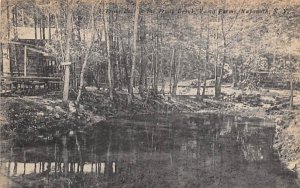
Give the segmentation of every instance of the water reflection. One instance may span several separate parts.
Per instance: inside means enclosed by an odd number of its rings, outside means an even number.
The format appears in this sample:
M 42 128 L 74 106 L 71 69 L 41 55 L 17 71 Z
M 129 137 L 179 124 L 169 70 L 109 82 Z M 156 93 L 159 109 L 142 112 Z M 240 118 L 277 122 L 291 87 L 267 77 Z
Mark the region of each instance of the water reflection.
M 139 187 L 262 187 L 297 187 L 294 180 L 295 177 L 286 171 L 277 158 L 272 149 L 274 130 L 270 123 L 263 120 L 244 119 L 235 117 L 209 114 L 172 114 L 170 115 L 149 115 L 111 120 L 81 132 L 74 132 L 55 139 L 55 143 L 39 146 L 13 147 L 7 153 L 7 162 L 3 163 L 9 176 L 16 177 L 20 176 L 24 177 L 33 175 L 46 176 L 56 179 L 63 176 L 72 178 L 73 186 L 82 187 L 105 187 L 116 186 Z
M 26 175 L 34 173 L 44 173 L 42 174 L 48 173 L 52 174 L 53 173 L 62 173 L 64 168 L 63 169 L 64 165 L 65 164 L 61 163 L 58 164 L 54 162 L 46 163 L 41 162 L 37 163 L 12 162 L 7 162 L 4 164 L 7 171 L 7 176 L 13 176 Z M 104 162 L 93 164 L 95 163 L 87 163 L 82 166 L 82 171 L 78 169 L 80 169 L 80 163 L 75 163 L 69 164 L 69 168 L 68 171 L 77 173 L 81 172 L 88 173 L 93 173 L 104 174 L 106 168 L 111 168 L 112 173 L 116 173 L 116 162 L 112 162 L 111 164 L 107 164 Z M 78 170 L 72 170 L 72 168 L 73 168 Z

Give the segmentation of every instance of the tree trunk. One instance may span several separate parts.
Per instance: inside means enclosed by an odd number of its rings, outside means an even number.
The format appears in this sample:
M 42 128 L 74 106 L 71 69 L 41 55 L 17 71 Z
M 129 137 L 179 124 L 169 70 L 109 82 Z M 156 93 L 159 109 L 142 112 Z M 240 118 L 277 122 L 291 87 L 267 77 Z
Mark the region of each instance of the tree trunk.
M 201 99 L 203 100 L 205 96 L 206 87 L 207 73 L 207 63 L 208 65 L 210 61 L 209 52 L 209 45 L 210 39 L 209 35 L 210 33 L 209 18 L 208 16 L 207 25 L 207 37 L 206 52 L 206 61 L 204 63 L 204 82 L 203 86 L 202 97 Z
M 34 18 L 34 28 L 35 40 L 37 40 L 37 14 L 35 9 Z
M 173 65 L 174 57 L 175 53 L 175 49 L 173 47 L 172 54 L 170 62 L 169 75 L 169 93 L 171 96 L 172 92 L 172 79 Z
M 163 64 L 162 55 L 160 61 L 161 61 L 160 64 L 161 80 L 161 92 L 164 96 L 165 94 L 165 80 L 164 75 Z
M 72 30 L 72 22 L 71 24 L 72 18 L 72 0 L 67 2 L 69 7 L 67 11 L 66 29 L 66 45 L 65 58 L 65 62 L 70 62 L 71 58 L 70 57 L 70 50 Z M 63 99 L 64 102 L 68 101 L 69 93 L 70 75 L 70 67 L 68 64 L 66 67 L 65 65 L 64 82 Z
M 15 14 L 14 18 L 15 16 L 15 21 L 14 26 L 15 24 L 14 31 L 14 37 L 17 37 L 18 33 L 17 29 L 18 27 L 18 8 L 19 7 L 15 6 L 15 13 L 13 14 Z
M 217 64 L 218 58 L 218 54 L 216 59 L 215 66 L 215 97 L 218 97 L 219 96 L 218 87 L 218 75 L 217 77 L 218 68 Z
M 218 69 L 219 53 L 219 35 L 218 30 L 219 32 L 219 28 L 217 25 L 216 38 L 216 59 L 214 68 L 215 74 L 215 97 L 218 97 L 219 96 L 218 85 Z M 219 14 L 217 14 L 217 23 L 219 23 Z
M 236 87 L 237 83 L 237 72 L 236 61 L 231 60 L 233 64 L 232 73 L 232 87 Z
M 48 17 L 48 36 L 49 34 L 48 39 L 51 39 L 51 22 L 50 24 L 51 19 L 50 21 L 51 16 L 49 13 L 47 19 Z
M 158 66 L 158 36 L 155 36 L 155 59 L 154 74 L 154 85 L 153 83 L 154 88 L 153 88 L 155 93 L 159 92 L 158 91 L 158 71 L 159 73 Z
M 40 38 L 38 39 L 43 39 L 42 36 L 43 38 L 42 29 L 42 18 L 43 17 L 39 16 L 39 28 Z
M 293 80 L 292 68 L 291 66 L 290 68 L 290 73 L 291 71 L 290 80 L 290 108 L 292 111 L 293 107 L 293 95 L 294 91 Z M 291 56 L 289 53 L 289 61 L 290 67 L 291 65 Z
M 143 57 L 144 50 L 144 46 L 143 45 L 146 38 L 145 25 L 145 21 L 144 16 L 141 15 L 140 33 L 141 43 L 140 61 L 140 72 L 139 89 L 139 93 L 141 97 L 144 97 L 144 93 L 145 89 L 146 81 L 147 62 L 146 61 Z
M 138 28 L 139 10 L 139 6 L 140 0 L 136 0 L 135 12 L 134 21 L 133 41 L 133 51 L 132 62 L 131 71 L 129 87 L 128 104 L 130 104 L 132 103 L 133 91 L 134 74 L 136 61 L 137 51 L 137 40 Z
M 224 28 L 224 15 L 222 12 L 221 17 L 221 28 L 223 39 L 223 59 L 221 69 L 220 76 L 217 83 L 217 88 L 216 97 L 218 97 L 221 93 L 221 88 L 224 71 L 224 68 L 226 60 L 226 48 L 227 46 L 225 33 Z
M 10 59 L 10 44 L 8 43 L 7 44 L 3 44 L 1 45 L 2 49 L 2 58 L 3 56 L 2 62 L 2 66 L 3 76 L 9 76 L 11 72 Z M 10 38 L 10 14 L 9 1 L 7 1 L 6 11 L 7 11 L 6 17 L 7 25 L 7 34 L 6 38 L 7 42 L 9 42 Z
M 177 88 L 178 84 L 178 80 L 180 72 L 181 66 L 181 52 L 179 52 L 178 64 L 177 67 L 174 61 L 174 77 L 173 75 L 174 80 L 173 78 L 174 81 L 172 93 L 172 96 L 176 96 Z
M 202 101 L 205 97 L 206 87 L 207 73 L 206 74 L 207 70 L 207 63 L 209 62 L 204 62 L 204 81 L 203 82 L 205 83 L 203 83 L 202 98 L 201 97 Z
M 75 25 L 76 33 L 75 39 L 79 41 L 81 41 L 81 28 L 80 30 L 81 22 L 81 17 L 82 16 L 78 15 L 77 14 L 76 19 Z
M 139 89 L 139 93 L 141 97 L 144 97 L 145 84 L 146 74 L 146 61 L 143 60 L 143 47 L 141 50 L 141 57 L 140 62 L 141 66 L 140 70 L 140 74 Z
M 197 60 L 198 58 L 198 62 L 197 71 L 198 69 L 197 74 L 197 98 L 200 99 L 201 91 L 201 71 L 200 64 L 201 66 L 200 59 L 200 55 L 196 55 L 198 56 Z
M 42 31 L 43 39 L 46 39 L 45 32 L 46 27 L 44 26 L 46 25 L 45 22 L 45 17 L 43 14 L 41 18 L 42 22 Z
M 122 68 L 121 64 L 122 65 L 124 60 L 122 59 L 124 59 L 122 54 L 123 52 L 122 42 L 122 38 L 120 38 L 119 41 L 119 57 L 118 55 L 119 59 L 119 67 L 118 65 L 119 71 L 119 89 L 122 90 L 123 86 L 123 79 L 124 75 L 123 74 Z
M 220 96 L 221 92 L 221 87 L 223 78 L 224 70 L 225 63 L 226 59 L 226 54 L 225 56 L 226 52 L 226 50 L 224 47 L 223 55 L 223 59 L 221 68 L 220 72 L 221 70 L 217 85 L 217 95 L 216 95 L 217 97 Z
M 110 45 L 109 28 L 109 22 L 107 14 L 106 16 L 107 4 L 107 0 L 105 0 L 104 3 L 104 9 L 103 13 L 105 30 L 106 41 L 107 55 L 108 67 L 107 72 L 109 88 L 109 94 L 110 100 L 113 100 L 113 92 L 112 79 L 112 75 L 111 58 Z
M 61 27 L 60 29 L 58 19 L 56 14 L 54 19 L 55 19 L 56 30 L 56 34 L 59 35 L 60 33 L 60 40 L 62 37 L 62 35 L 60 31 L 61 31 Z M 63 58 L 64 60 L 64 51 L 63 47 L 62 42 L 63 41 L 59 40 L 60 50 Z
M 197 94 L 197 99 L 200 100 L 201 90 L 201 53 L 200 51 L 198 55 L 197 53 L 197 59 L 198 63 L 197 70 L 197 91 L 196 96 Z M 200 24 L 201 26 L 200 37 L 202 40 L 202 34 L 203 30 L 202 32 L 203 28 L 202 26 L 203 24 L 203 18 L 201 14 L 200 20 L 201 20 Z
M 291 77 L 290 82 L 290 109 L 293 109 L 293 91 L 294 89 L 293 84 L 293 80 Z
M 272 66 L 269 62 L 268 65 L 268 69 L 270 72 L 271 67 L 275 65 L 276 63 L 276 53 L 273 54 Z
M 88 62 L 88 58 L 91 50 L 92 45 L 94 41 L 95 35 L 95 30 L 94 15 L 94 6 L 93 4 L 90 17 L 90 21 L 92 29 L 92 38 L 88 41 L 85 54 L 84 60 L 80 74 L 80 82 L 79 89 L 77 97 L 75 104 L 78 106 L 81 95 L 84 83 L 84 75 L 86 66 Z
M 25 27 L 25 23 L 24 14 L 24 9 L 21 9 L 21 13 L 22 21 L 22 26 Z M 1 1 L 0 0 L 0 2 L 1 2 Z
M 126 84 L 128 91 L 130 90 L 130 81 L 128 67 L 130 63 L 129 60 L 129 55 L 126 55 L 126 63 L 124 65 L 124 70 L 125 74 Z

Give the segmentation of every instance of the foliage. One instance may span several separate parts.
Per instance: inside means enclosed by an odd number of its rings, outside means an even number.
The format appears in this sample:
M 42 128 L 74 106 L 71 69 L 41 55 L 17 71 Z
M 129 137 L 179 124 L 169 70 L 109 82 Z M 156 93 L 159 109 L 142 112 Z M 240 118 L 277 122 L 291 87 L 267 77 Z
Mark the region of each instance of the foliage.
M 288 3 L 284 0 L 256 2 L 223 0 L 219 1 L 175 1 L 167 0 L 162 2 L 150 1 L 142 1 L 140 5 L 140 15 L 138 21 L 138 34 L 136 58 L 136 66 L 134 72 L 138 85 L 144 85 L 156 91 L 157 84 L 161 86 L 170 79 L 169 76 L 179 76 L 179 80 L 194 79 L 201 73 L 201 78 L 217 76 L 224 72 L 223 77 L 236 77 L 236 82 L 241 82 L 245 79 L 250 78 L 247 74 L 259 71 L 288 73 L 297 71 L 299 59 L 299 18 L 298 14 L 300 6 L 298 2 L 294 1 Z M 25 10 L 25 25 L 32 27 L 34 23 L 34 15 L 51 17 L 50 25 L 57 30 L 52 35 L 52 39 L 45 48 L 63 62 L 66 43 L 66 3 L 70 2 L 73 10 L 71 53 L 72 60 L 80 69 L 84 55 L 87 50 L 87 44 L 91 37 L 90 15 L 93 5 L 97 9 L 93 15 L 96 31 L 96 35 L 88 61 L 85 79 L 91 79 L 85 84 L 94 85 L 100 88 L 112 81 L 113 90 L 128 88 L 133 57 L 133 25 L 135 5 L 135 1 L 114 3 L 110 0 L 106 10 L 108 18 L 108 36 L 111 41 L 109 56 L 105 44 L 104 19 L 104 2 L 97 2 L 81 0 L 77 1 L 54 1 L 25 1 L 21 3 L 10 1 L 10 7 Z M 108 79 L 108 62 L 111 62 L 112 70 L 112 76 Z M 175 49 L 174 62 L 170 62 L 173 48 Z M 206 74 L 202 74 L 204 65 L 207 65 Z M 181 66 L 177 68 L 180 53 Z M 4 7 L 7 2 L 1 2 Z

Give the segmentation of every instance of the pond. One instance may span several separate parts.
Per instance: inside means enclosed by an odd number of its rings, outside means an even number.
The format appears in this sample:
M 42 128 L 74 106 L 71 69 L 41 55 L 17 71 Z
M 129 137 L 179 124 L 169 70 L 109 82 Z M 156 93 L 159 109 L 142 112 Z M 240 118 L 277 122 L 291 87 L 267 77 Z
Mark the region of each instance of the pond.
M 272 148 L 275 132 L 274 125 L 267 120 L 255 118 L 245 118 L 215 114 L 178 114 L 169 114 L 142 115 L 108 120 L 83 131 L 71 131 L 66 135 L 54 138 L 49 142 L 31 145 L 11 147 L 2 152 L 2 173 L 10 178 L 5 187 L 171 187 L 226 187 L 248 188 L 252 187 L 289 188 L 298 187 L 296 183 L 297 175 L 290 171 L 282 164 L 277 156 L 277 151 Z

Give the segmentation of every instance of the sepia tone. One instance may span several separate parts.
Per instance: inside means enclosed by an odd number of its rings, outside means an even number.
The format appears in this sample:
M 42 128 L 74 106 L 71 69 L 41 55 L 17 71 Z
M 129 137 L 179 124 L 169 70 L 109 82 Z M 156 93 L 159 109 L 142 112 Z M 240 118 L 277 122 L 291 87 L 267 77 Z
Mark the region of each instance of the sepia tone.
M 300 187 L 300 71 L 300 0 L 265 0 L 261 1 L 229 0 L 0 0 L 0 80 L 0 188 L 29 187 L 164 187 L 287 188 Z

